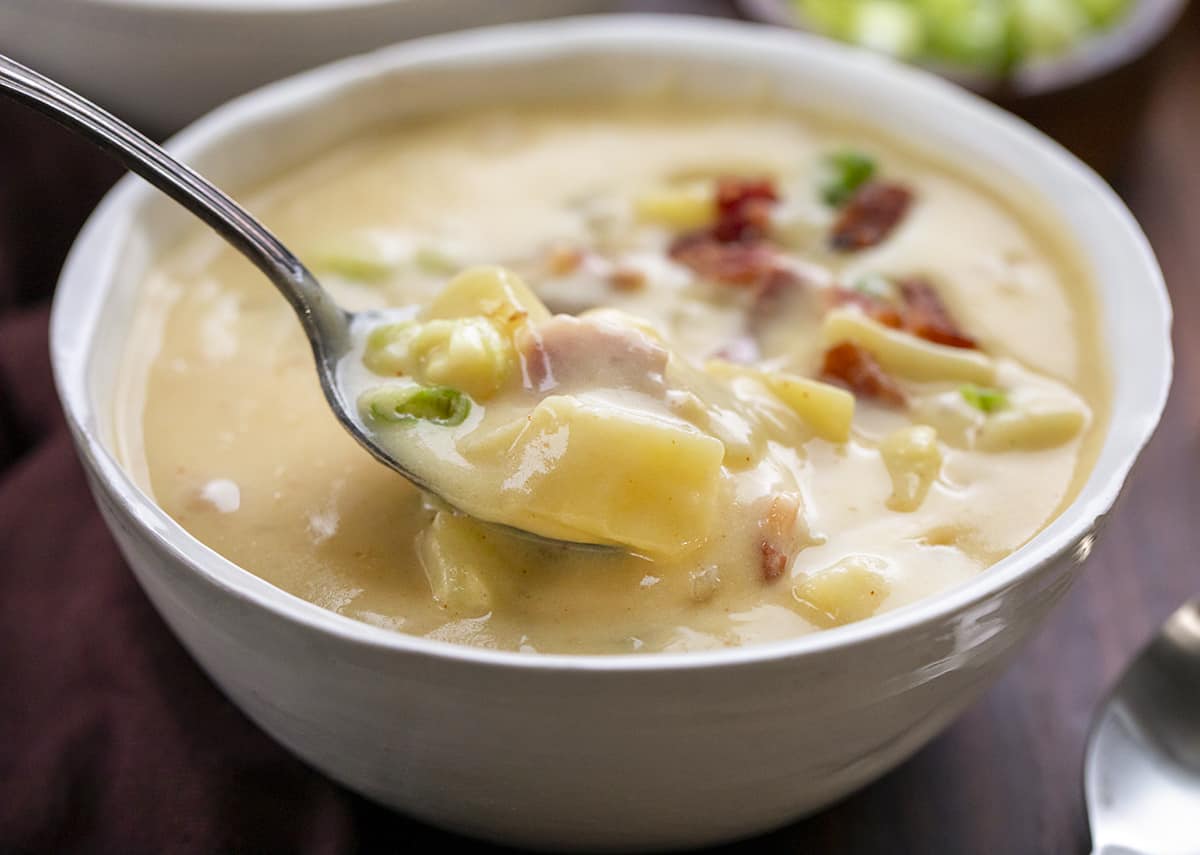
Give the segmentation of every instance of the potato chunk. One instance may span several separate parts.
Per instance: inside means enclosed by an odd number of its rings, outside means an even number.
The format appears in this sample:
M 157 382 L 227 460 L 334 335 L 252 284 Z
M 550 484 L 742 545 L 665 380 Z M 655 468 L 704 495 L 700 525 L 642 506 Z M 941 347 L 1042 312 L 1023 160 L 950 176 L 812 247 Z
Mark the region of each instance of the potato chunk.
M 371 371 L 386 376 L 409 376 L 422 383 L 444 385 L 461 389 L 480 401 L 496 394 L 517 371 L 514 337 L 531 323 L 541 323 L 551 318 L 547 309 L 519 278 L 499 267 L 481 267 L 468 270 L 451 280 L 432 301 L 420 320 L 384 325 L 370 332 L 363 361 Z
M 886 562 L 879 558 L 867 555 L 851 555 L 829 567 L 810 573 L 793 587 L 792 594 L 798 612 L 815 625 L 824 628 L 841 625 L 872 616 L 890 592 L 890 586 L 884 574 Z
M 926 425 L 917 425 L 898 430 L 888 436 L 880 446 L 881 456 L 893 482 L 893 492 L 888 502 L 888 507 L 894 510 L 905 512 L 915 511 L 921 504 L 940 471 L 942 462 L 942 452 L 938 444 L 936 430 Z
M 901 331 L 883 326 L 857 311 L 846 309 L 835 309 L 828 314 L 823 325 L 823 335 L 829 345 L 850 341 L 870 352 L 884 369 L 890 373 L 920 381 L 955 380 L 983 384 L 992 384 L 996 371 L 994 361 L 978 351 L 935 344 Z
M 1031 451 L 1053 448 L 1068 442 L 1082 432 L 1087 423 L 1088 414 L 1081 406 L 1074 406 L 1069 402 L 1046 402 L 1015 407 L 989 416 L 976 432 L 975 445 L 979 450 L 995 452 L 1020 450 Z
M 446 610 L 464 617 L 478 617 L 491 611 L 493 598 L 487 579 L 494 578 L 503 565 L 493 540 L 500 535 L 469 518 L 445 510 L 436 514 L 430 525 L 417 538 L 417 553 L 429 583 L 434 600 Z
M 515 352 L 511 341 L 502 335 L 490 321 L 481 317 L 452 320 L 433 320 L 423 323 L 411 340 L 409 350 L 416 369 L 413 373 L 424 382 L 442 384 L 461 389 L 477 399 L 485 399 L 495 394 L 515 371 Z
M 478 400 L 487 399 L 496 393 L 516 372 L 516 354 L 511 340 L 497 330 L 495 324 L 486 318 L 478 316 L 451 320 L 437 319 L 421 322 L 411 321 L 385 325 L 373 330 L 368 338 L 363 362 L 372 372 L 385 376 L 406 376 L 425 384 L 438 384 L 460 389 Z
M 754 378 L 797 415 L 819 436 L 831 442 L 846 442 L 849 438 L 855 405 L 855 397 L 844 389 L 819 381 L 784 372 L 765 371 L 715 358 L 706 364 L 705 369 L 711 376 L 723 379 L 742 376 Z
M 711 186 L 696 184 L 686 184 L 681 186 L 653 189 L 638 195 L 634 201 L 634 211 L 641 222 L 664 226 L 670 229 L 679 231 L 698 228 L 708 225 L 716 217 L 716 205 Z
M 551 315 L 548 309 L 519 277 L 503 268 L 491 266 L 481 266 L 466 270 L 451 280 L 432 300 L 422 316 L 427 319 L 450 319 L 477 316 L 488 317 L 503 332 L 511 333 L 523 323 L 539 323 L 549 319 Z
M 544 399 L 526 418 L 517 423 L 516 436 L 502 453 L 501 463 L 510 467 L 502 485 L 501 498 L 513 511 L 513 524 L 521 525 L 521 516 L 533 517 L 539 533 L 568 539 L 624 545 L 653 557 L 671 555 L 704 543 L 712 524 L 722 477 L 723 443 L 684 423 L 643 413 L 587 404 L 570 397 L 554 396 Z
M 842 443 L 849 439 L 855 404 L 854 396 L 848 391 L 819 381 L 780 372 L 764 373 L 764 380 L 769 389 L 807 423 L 818 436 L 831 442 Z

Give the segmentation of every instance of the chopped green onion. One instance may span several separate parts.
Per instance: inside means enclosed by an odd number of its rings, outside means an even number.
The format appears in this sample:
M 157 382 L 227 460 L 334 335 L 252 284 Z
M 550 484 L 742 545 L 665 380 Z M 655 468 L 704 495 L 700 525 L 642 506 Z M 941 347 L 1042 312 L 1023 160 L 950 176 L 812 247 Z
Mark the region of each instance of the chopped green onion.
M 872 178 L 876 170 L 875 160 L 860 152 L 848 149 L 828 154 L 824 160 L 824 179 L 820 188 L 821 196 L 825 203 L 833 207 L 839 207 L 847 202 L 857 189 Z
M 960 393 L 965 401 L 971 406 L 985 413 L 992 413 L 1004 409 L 1008 404 L 1007 396 L 1003 390 L 990 387 L 983 387 L 968 383 L 960 388 Z
M 380 387 L 369 391 L 360 398 L 360 407 L 369 419 L 376 422 L 399 424 L 411 423 L 421 420 L 444 426 L 455 426 L 461 424 L 469 414 L 471 407 L 470 398 L 454 388 L 442 386 L 423 387 Z

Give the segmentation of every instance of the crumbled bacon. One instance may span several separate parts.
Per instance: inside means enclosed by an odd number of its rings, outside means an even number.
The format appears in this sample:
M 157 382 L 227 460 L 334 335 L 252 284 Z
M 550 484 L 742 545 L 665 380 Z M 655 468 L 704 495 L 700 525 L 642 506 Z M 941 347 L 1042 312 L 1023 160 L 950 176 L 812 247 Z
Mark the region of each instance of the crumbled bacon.
M 906 396 L 895 380 L 886 373 L 870 353 L 852 342 L 843 342 L 832 347 L 825 354 L 822 372 L 824 376 L 841 382 L 857 395 L 878 400 L 888 404 L 903 406 L 906 402 Z
M 844 207 L 834 225 L 830 240 L 833 250 L 844 252 L 852 252 L 875 246 L 885 240 L 904 217 L 913 199 L 912 191 L 902 185 L 880 181 L 871 181 L 859 188 Z
M 760 554 L 762 574 L 765 581 L 773 581 L 781 577 L 786 570 L 789 560 L 789 556 L 767 540 L 762 540 L 760 544 Z
M 770 223 L 770 210 L 780 197 L 769 179 L 748 179 L 736 177 L 718 178 L 716 194 L 717 217 L 713 226 L 679 235 L 671 244 L 668 251 L 671 257 L 703 277 L 731 285 L 762 287 L 779 268 L 775 251 L 766 241 Z
M 711 231 L 713 237 L 722 243 L 753 242 L 763 239 L 769 230 L 771 208 L 780 199 L 772 181 L 768 179 L 749 179 L 729 176 L 718 179 L 716 191 L 717 219 Z
M 961 331 L 933 286 L 922 278 L 910 278 L 898 283 L 904 306 L 903 328 L 910 333 L 935 343 L 960 348 L 978 348 L 976 341 Z
M 669 248 L 670 256 L 703 277 L 728 284 L 743 286 L 758 286 L 778 268 L 774 250 L 762 243 L 724 243 L 705 230 L 683 234 L 674 240 Z
M 835 287 L 827 291 L 827 302 L 830 307 L 843 306 L 856 306 L 866 315 L 882 325 L 903 330 L 919 337 L 938 344 L 961 348 L 978 348 L 976 341 L 962 331 L 953 318 L 933 286 L 923 278 L 911 277 L 898 282 L 900 305 L 874 295 L 857 290 Z
M 631 292 L 640 290 L 646 286 L 646 275 L 641 270 L 631 267 L 617 266 L 609 276 L 609 283 L 614 290 L 625 292 Z
M 784 574 L 793 555 L 799 551 L 802 541 L 797 525 L 801 504 L 797 494 L 782 493 L 773 497 L 765 514 L 759 524 L 761 538 L 759 543 L 760 565 L 763 579 L 768 582 L 776 580 Z
M 903 326 L 903 319 L 899 310 L 890 302 L 882 298 L 861 291 L 839 287 L 834 287 L 827 292 L 830 307 L 847 306 L 854 306 L 858 308 L 866 315 L 882 325 L 894 328 L 899 328 Z
M 545 259 L 546 269 L 553 276 L 566 276 L 578 269 L 584 260 L 586 252 L 578 247 L 560 244 L 556 244 L 550 248 Z

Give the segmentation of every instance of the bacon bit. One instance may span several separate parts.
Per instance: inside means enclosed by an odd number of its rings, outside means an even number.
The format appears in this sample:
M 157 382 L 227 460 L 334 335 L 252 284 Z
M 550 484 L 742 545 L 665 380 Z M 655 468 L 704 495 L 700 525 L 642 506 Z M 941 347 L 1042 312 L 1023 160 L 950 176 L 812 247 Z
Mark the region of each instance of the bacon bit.
M 763 539 L 760 543 L 760 555 L 762 574 L 765 581 L 774 581 L 781 577 L 786 570 L 789 559 L 788 555 L 769 542 Z
M 763 243 L 723 243 L 706 231 L 686 233 L 675 239 L 669 248 L 669 255 L 701 276 L 731 285 L 748 286 L 759 286 L 777 269 L 774 252 Z
M 903 321 L 903 328 L 910 333 L 935 343 L 958 348 L 977 349 L 977 342 L 961 331 L 935 289 L 929 282 L 920 278 L 910 278 L 899 283 L 900 292 L 905 305 Z
M 562 245 L 555 245 L 550 249 L 545 261 L 546 267 L 550 274 L 557 277 L 569 275 L 579 268 L 585 257 L 585 252 L 577 247 Z
M 729 341 L 713 354 L 714 358 L 738 364 L 752 364 L 761 359 L 761 353 L 756 339 L 750 336 L 738 336 Z
M 882 325 L 894 328 L 901 328 L 903 324 L 903 319 L 899 310 L 885 299 L 860 291 L 836 286 L 828 291 L 828 300 L 830 308 L 841 306 L 856 306 L 866 315 Z
M 712 236 L 722 243 L 753 242 L 763 239 L 769 230 L 771 209 L 780 199 L 772 181 L 768 179 L 750 179 L 728 176 L 718 179 L 716 191 L 717 220 L 712 229 Z
M 905 187 L 897 184 L 873 180 L 859 188 L 844 207 L 834 226 L 830 239 L 831 248 L 840 252 L 852 252 L 875 246 L 884 241 L 904 217 L 913 199 L 913 193 Z
M 717 180 L 716 196 L 717 218 L 714 226 L 681 234 L 671 244 L 668 251 L 671 257 L 703 277 L 731 285 L 765 288 L 774 274 L 782 270 L 777 263 L 775 252 L 765 239 L 770 226 L 770 210 L 780 197 L 770 179 L 748 179 L 737 177 L 722 177 Z
M 764 581 L 771 582 L 781 577 L 785 572 L 793 554 L 799 550 L 801 539 L 798 535 L 796 522 L 800 511 L 800 498 L 793 494 L 783 493 L 772 498 L 767 512 L 759 524 L 760 531 L 762 535 L 759 545 L 761 570 Z
M 640 270 L 630 267 L 617 267 L 610 273 L 609 280 L 611 287 L 618 291 L 625 292 L 631 292 L 638 291 L 644 288 L 646 284 L 646 275 Z
M 880 366 L 871 354 L 859 346 L 850 342 L 843 342 L 826 351 L 822 372 L 824 376 L 841 382 L 857 395 L 878 400 L 891 405 L 902 406 L 906 404 L 906 397 L 902 389 Z

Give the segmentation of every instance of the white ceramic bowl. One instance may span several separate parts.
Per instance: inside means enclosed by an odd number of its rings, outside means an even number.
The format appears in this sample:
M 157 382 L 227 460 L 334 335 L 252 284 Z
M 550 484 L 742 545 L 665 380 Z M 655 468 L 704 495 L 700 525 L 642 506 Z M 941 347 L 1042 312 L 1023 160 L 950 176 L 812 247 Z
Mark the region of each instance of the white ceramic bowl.
M 173 131 L 232 97 L 289 74 L 416 36 L 488 24 L 608 10 L 612 0 L 1 0 L 0 5 L 0 50 L 75 88 L 122 116 L 155 133 Z
M 867 621 L 785 642 L 687 655 L 605 656 L 526 655 L 475 649 L 395 634 L 333 614 L 272 587 L 197 542 L 141 492 L 116 462 L 108 433 L 113 381 L 138 282 L 152 257 L 196 223 L 169 202 L 128 177 L 109 195 L 86 226 L 62 275 L 52 317 L 53 359 L 62 400 L 99 505 L 140 582 L 164 618 L 208 673 L 253 720 L 306 761 L 363 794 L 432 823 L 495 840 L 553 849 L 624 849 L 705 844 L 765 831 L 828 804 L 899 763 L 947 725 L 993 680 L 1072 582 L 1137 455 L 1157 423 L 1170 381 L 1169 304 L 1156 262 L 1138 226 L 1108 187 L 1054 143 L 976 98 L 919 71 L 792 33 L 714 21 L 625 17 L 523 25 L 424 40 L 344 62 L 274 85 L 227 105 L 177 137 L 171 148 L 219 182 L 235 189 L 289 168 L 334 142 L 398 117 L 474 104 L 659 91 L 668 83 L 684 96 L 721 100 L 773 92 L 784 102 L 854 112 L 974 170 L 995 170 L 1037 187 L 1096 269 L 1115 380 L 1111 428 L 1091 478 L 1068 510 L 1026 546 L 975 579 L 940 595 Z

